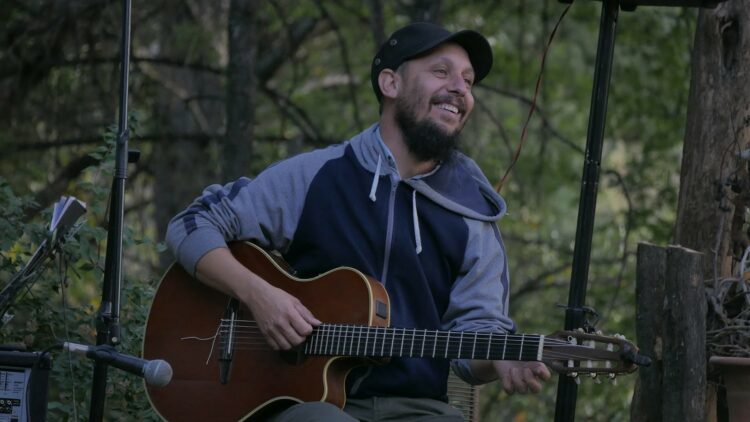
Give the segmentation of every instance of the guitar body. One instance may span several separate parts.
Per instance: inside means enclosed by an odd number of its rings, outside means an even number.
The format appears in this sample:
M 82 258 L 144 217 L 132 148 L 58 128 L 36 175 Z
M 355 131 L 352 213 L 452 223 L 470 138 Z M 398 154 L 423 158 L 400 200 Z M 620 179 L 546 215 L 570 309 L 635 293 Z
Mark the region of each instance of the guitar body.
M 272 350 L 258 332 L 249 340 L 236 340 L 237 346 L 233 353 L 229 378 L 227 384 L 221 384 L 219 361 L 222 343 L 227 338 L 217 335 L 231 298 L 194 279 L 178 264 L 174 264 L 160 281 L 147 321 L 143 346 L 143 358 L 148 359 L 165 359 L 172 367 L 175 375 L 167 386 L 159 388 L 147 386 L 148 397 L 156 410 L 166 421 L 209 420 L 213 421 L 264 420 L 268 414 L 298 402 L 325 401 L 343 407 L 345 400 L 345 377 L 352 368 L 373 362 L 368 359 L 347 357 L 305 356 L 291 352 L 283 354 Z M 388 295 L 380 283 L 351 268 L 340 268 L 311 279 L 299 279 L 289 275 L 280 262 L 255 245 L 237 242 L 230 245 L 231 251 L 240 262 L 273 285 L 295 296 L 319 319 L 327 323 L 340 323 L 370 326 L 389 326 Z M 254 320 L 248 309 L 240 305 L 238 320 Z

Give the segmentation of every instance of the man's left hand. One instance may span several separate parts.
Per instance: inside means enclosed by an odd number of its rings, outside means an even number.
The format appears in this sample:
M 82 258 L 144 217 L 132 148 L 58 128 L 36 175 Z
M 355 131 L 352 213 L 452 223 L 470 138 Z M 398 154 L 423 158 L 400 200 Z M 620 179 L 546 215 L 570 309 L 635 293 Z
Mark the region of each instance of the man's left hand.
M 541 392 L 542 382 L 547 380 L 552 376 L 549 370 L 543 362 L 509 361 L 493 361 L 492 364 L 502 383 L 504 391 L 509 394 L 520 393 L 520 394 L 533 393 Z

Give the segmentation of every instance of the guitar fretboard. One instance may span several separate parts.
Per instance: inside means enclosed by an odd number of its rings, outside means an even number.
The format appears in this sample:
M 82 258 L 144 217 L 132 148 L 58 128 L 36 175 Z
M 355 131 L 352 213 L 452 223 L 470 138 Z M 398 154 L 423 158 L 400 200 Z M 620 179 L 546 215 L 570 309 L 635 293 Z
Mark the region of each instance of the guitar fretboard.
M 304 344 L 304 353 L 308 355 L 368 357 L 410 357 L 456 359 L 512 360 L 541 361 L 544 345 L 544 335 L 539 335 L 475 332 L 449 331 L 337 324 L 322 324 L 314 329 L 312 334 L 308 336 Z

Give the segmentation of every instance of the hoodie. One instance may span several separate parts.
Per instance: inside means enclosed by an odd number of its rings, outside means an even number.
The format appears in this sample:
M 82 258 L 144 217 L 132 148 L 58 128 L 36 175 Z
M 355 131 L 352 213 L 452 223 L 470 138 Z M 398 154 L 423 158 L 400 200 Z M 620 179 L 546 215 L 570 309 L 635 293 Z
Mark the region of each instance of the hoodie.
M 515 331 L 514 322 L 507 316 L 509 281 L 505 250 L 496 222 L 505 212 L 505 204 L 472 160 L 457 151 L 430 173 L 401 180 L 392 156 L 383 142 L 377 123 L 344 143 L 296 156 L 273 165 L 253 179 L 242 178 L 223 186 L 211 185 L 184 211 L 173 218 L 167 230 L 167 244 L 178 260 L 194 276 L 196 263 L 210 250 L 226 246 L 227 241 L 248 240 L 266 248 L 277 250 L 294 269 L 297 277 L 312 277 L 340 266 L 352 267 L 379 280 L 386 287 L 391 303 L 391 323 L 393 327 L 505 333 Z M 356 368 L 347 379 L 348 397 L 399 396 L 446 399 L 448 360 L 393 357 L 388 364 Z M 453 369 L 465 381 L 475 384 L 480 382 L 471 372 L 467 360 L 454 360 Z

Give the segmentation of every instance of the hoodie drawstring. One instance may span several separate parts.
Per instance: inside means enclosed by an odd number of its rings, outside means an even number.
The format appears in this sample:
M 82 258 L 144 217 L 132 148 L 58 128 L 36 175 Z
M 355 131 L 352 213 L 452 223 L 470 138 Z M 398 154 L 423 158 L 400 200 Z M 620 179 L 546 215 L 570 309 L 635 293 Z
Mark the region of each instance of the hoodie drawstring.
M 417 211 L 416 190 L 414 190 L 412 197 L 412 211 L 414 231 L 416 246 L 416 253 L 419 254 L 422 252 L 422 246 L 418 215 Z M 372 182 L 369 197 L 372 202 L 376 202 L 376 194 L 379 182 L 380 173 L 382 162 L 382 155 L 378 155 L 378 159 Z
M 416 254 L 420 254 L 422 250 L 421 236 L 420 232 L 418 215 L 417 210 L 416 193 L 416 189 L 413 192 L 413 221 L 414 231 L 416 246 Z
M 376 202 L 376 193 L 379 181 L 380 172 L 382 161 L 382 155 L 378 155 L 378 160 L 372 183 L 370 192 L 369 197 L 372 202 Z

